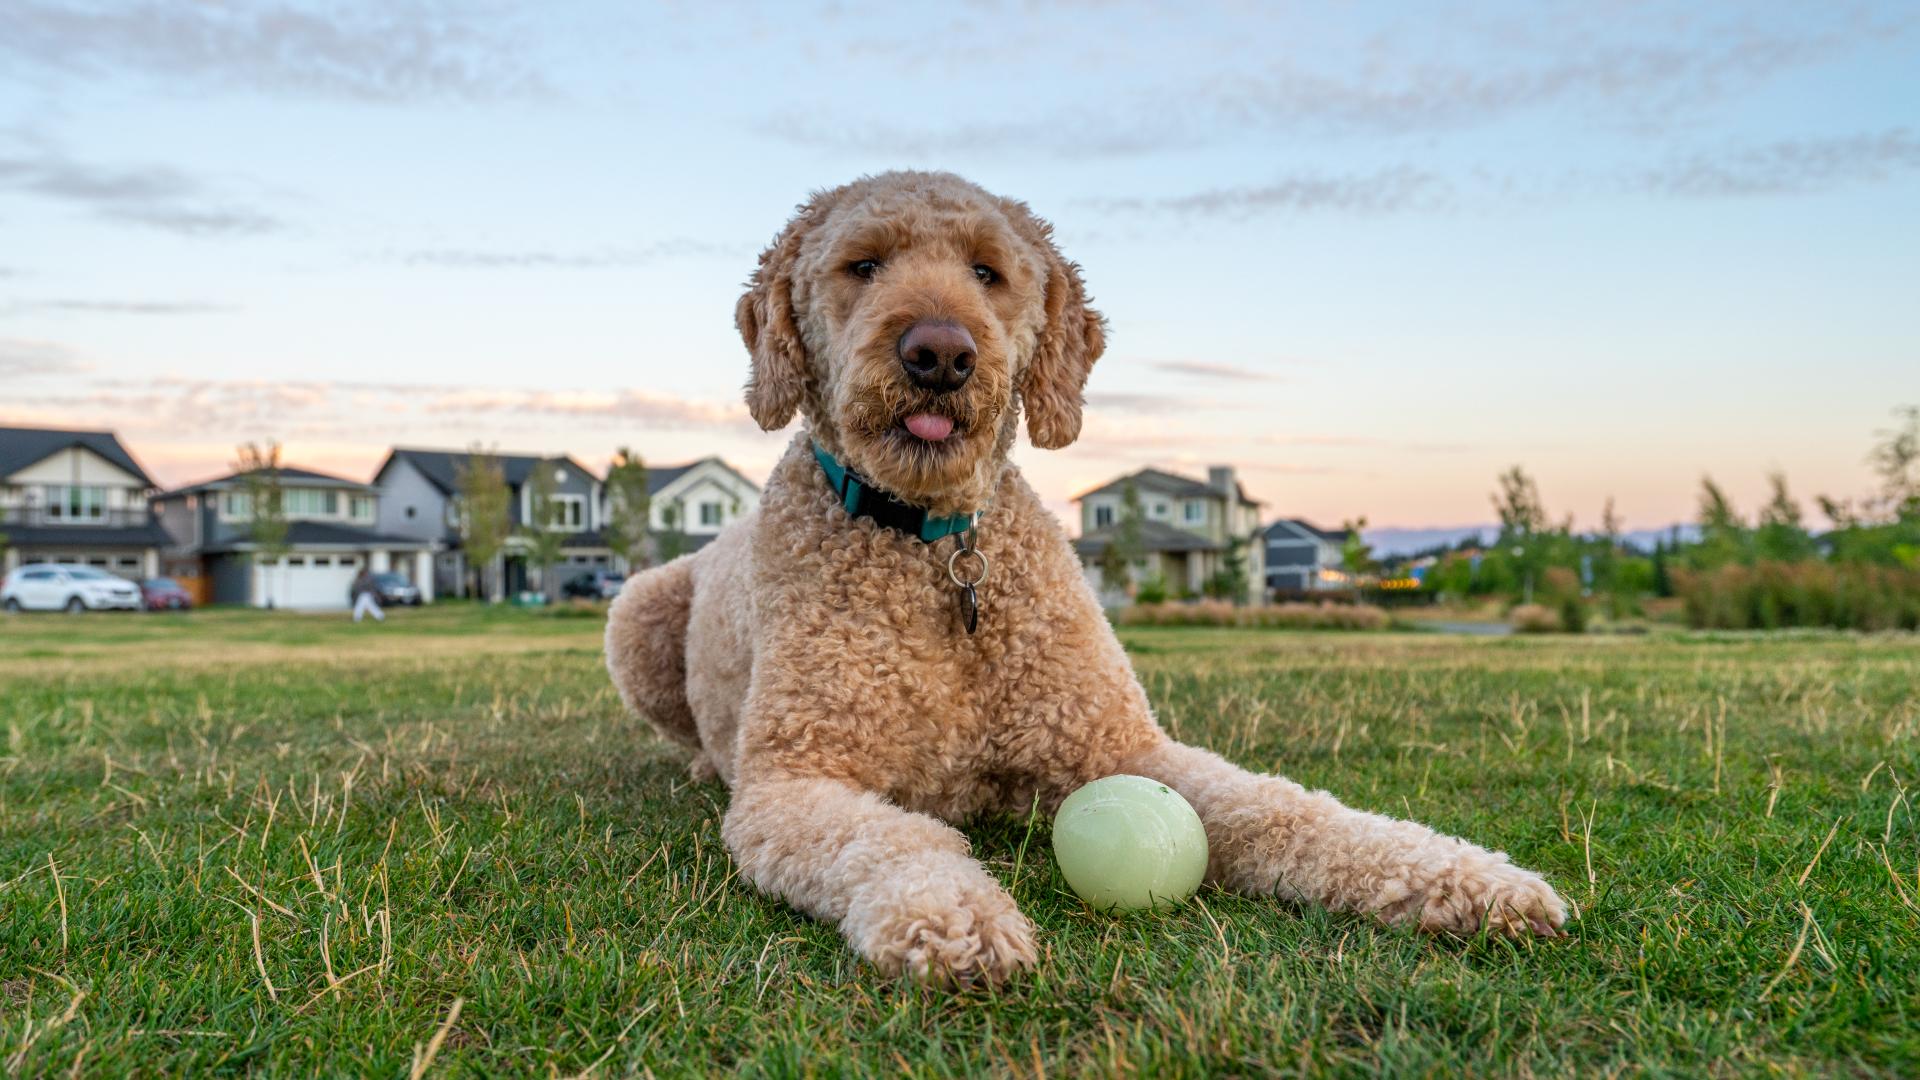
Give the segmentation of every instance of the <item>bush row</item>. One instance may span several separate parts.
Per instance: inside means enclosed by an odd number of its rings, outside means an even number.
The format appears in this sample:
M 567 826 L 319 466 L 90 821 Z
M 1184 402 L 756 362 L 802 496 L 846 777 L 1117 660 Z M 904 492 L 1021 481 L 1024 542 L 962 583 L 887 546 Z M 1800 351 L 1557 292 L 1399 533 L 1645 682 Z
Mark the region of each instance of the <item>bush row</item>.
M 1391 624 L 1391 617 L 1381 608 L 1365 604 L 1303 603 L 1239 606 L 1224 601 L 1209 600 L 1190 603 L 1136 604 L 1119 610 L 1114 621 L 1122 625 L 1163 626 L 1220 626 L 1289 629 L 1386 630 Z
M 1810 562 L 1761 562 L 1751 566 L 1729 565 L 1702 572 L 1674 570 L 1674 583 L 1690 627 L 1717 629 L 1768 629 L 1788 627 L 1826 627 L 1857 630 L 1920 629 L 1920 570 L 1859 564 Z

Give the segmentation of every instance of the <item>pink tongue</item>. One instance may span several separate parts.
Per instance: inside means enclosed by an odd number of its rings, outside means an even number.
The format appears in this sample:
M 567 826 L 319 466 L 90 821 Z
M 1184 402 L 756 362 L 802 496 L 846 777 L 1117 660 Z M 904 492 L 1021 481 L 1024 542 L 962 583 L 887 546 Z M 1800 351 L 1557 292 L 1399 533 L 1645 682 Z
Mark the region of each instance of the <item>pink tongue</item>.
M 948 417 L 927 413 L 917 413 L 907 418 L 905 424 L 910 432 L 921 439 L 932 442 L 943 441 L 953 432 L 953 421 Z

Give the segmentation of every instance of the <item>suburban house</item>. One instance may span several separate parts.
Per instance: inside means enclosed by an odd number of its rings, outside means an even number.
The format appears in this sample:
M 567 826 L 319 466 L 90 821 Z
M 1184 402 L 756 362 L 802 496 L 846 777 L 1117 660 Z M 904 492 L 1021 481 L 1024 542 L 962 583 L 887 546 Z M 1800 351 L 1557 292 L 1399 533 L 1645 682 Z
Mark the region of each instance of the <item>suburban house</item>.
M 1257 542 L 1260 504 L 1246 495 L 1231 466 L 1212 466 L 1205 482 L 1150 467 L 1114 480 L 1077 496 L 1081 534 L 1075 545 L 1087 575 L 1105 602 L 1118 603 L 1125 597 L 1104 587 L 1101 565 L 1107 548 L 1126 534 L 1130 488 L 1137 503 L 1138 546 L 1127 570 L 1131 591 L 1146 581 L 1161 582 L 1169 598 L 1204 595 L 1210 583 L 1238 558 L 1244 560 L 1244 581 L 1237 594 L 1248 597 L 1265 578 L 1264 546 Z
M 1264 536 L 1267 589 L 1275 593 L 1292 594 L 1346 586 L 1350 581 L 1342 569 L 1344 547 L 1349 536 L 1348 530 L 1324 530 L 1299 519 L 1282 519 L 1267 527 Z
M 236 473 L 155 496 L 153 505 L 171 541 L 166 557 L 168 570 L 204 602 L 304 609 L 349 608 L 351 583 L 361 570 L 402 572 L 421 588 L 423 601 L 432 598 L 431 545 L 409 537 L 385 534 L 378 529 L 378 492 L 370 485 L 306 469 L 283 467 L 275 470 L 286 531 L 283 553 L 264 558 L 255 534 L 253 497 L 247 473 Z
M 111 432 L 0 427 L 0 525 L 1 573 L 27 562 L 54 562 L 92 566 L 131 579 L 159 576 L 160 554 L 169 539 L 154 520 L 147 498 L 156 485 Z
M 469 563 L 462 545 L 460 527 L 461 478 L 472 455 L 470 451 L 393 448 L 371 481 L 380 494 L 378 526 L 381 532 L 406 537 L 432 547 L 436 589 L 443 593 L 462 594 L 468 585 Z M 563 533 L 560 556 L 537 587 L 552 597 L 569 574 L 580 569 L 611 566 L 614 557 L 604 538 L 605 502 L 600 478 L 569 457 L 495 453 L 508 489 L 510 532 L 518 535 L 533 518 L 533 483 L 536 468 L 550 470 L 556 517 L 552 527 Z M 530 566 L 525 538 L 513 534 L 485 574 L 489 586 L 511 596 L 535 586 L 539 567 Z
M 761 489 L 718 457 L 708 457 L 681 465 L 648 468 L 649 522 L 656 557 L 663 559 L 700 549 L 728 525 L 758 507 Z

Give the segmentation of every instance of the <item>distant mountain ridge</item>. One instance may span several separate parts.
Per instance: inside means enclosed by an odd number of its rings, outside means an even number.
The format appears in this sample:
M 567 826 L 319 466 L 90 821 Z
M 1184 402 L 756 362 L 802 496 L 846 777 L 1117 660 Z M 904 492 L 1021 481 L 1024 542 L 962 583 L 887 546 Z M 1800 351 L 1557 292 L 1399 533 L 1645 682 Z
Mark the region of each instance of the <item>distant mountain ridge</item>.
M 1364 536 L 1378 555 L 1405 555 L 1443 545 L 1451 547 L 1466 539 L 1473 539 L 1482 544 L 1490 544 L 1498 535 L 1500 527 L 1496 524 L 1415 528 L 1384 527 L 1364 529 Z M 1667 539 L 1677 527 L 1684 540 L 1697 540 L 1698 528 L 1690 523 L 1662 528 L 1629 530 L 1621 538 L 1633 546 L 1650 550 L 1657 541 Z

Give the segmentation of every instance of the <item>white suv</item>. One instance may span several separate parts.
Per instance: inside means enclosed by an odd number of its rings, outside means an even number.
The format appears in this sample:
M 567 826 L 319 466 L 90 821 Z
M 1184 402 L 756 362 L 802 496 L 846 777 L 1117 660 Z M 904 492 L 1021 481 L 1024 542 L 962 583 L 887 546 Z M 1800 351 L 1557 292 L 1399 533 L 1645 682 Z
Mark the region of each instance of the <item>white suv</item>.
M 24 565 L 9 573 L 0 585 L 0 607 L 11 612 L 26 610 L 63 610 L 73 613 L 89 610 L 114 609 L 139 610 L 142 602 L 141 593 L 134 583 L 90 567 L 41 563 Z

